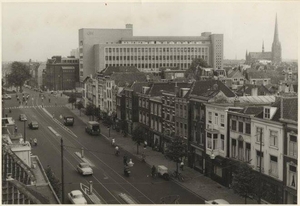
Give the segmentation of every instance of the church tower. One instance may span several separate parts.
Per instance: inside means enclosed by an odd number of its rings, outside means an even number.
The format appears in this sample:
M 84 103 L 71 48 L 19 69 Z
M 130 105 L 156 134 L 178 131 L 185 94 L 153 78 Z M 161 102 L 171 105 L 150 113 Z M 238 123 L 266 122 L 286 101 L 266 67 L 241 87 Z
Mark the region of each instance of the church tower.
M 280 63 L 282 59 L 281 58 L 281 43 L 279 42 L 278 31 L 277 19 L 277 15 L 276 13 L 275 29 L 274 33 L 274 37 L 272 45 L 272 62 L 275 63 Z
M 262 47 L 262 53 L 264 53 L 264 42 L 263 40 Z

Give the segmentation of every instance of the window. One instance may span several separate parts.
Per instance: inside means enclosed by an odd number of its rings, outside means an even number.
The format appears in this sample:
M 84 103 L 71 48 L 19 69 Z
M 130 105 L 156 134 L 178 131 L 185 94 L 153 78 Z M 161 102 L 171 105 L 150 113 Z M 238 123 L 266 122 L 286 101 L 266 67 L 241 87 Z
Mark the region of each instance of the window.
M 292 165 L 289 165 L 288 170 L 288 186 L 293 188 L 296 189 L 297 187 L 297 170 L 296 166 Z
M 270 155 L 270 171 L 269 169 L 270 174 L 277 177 L 278 175 L 278 171 L 277 166 L 278 168 L 277 161 L 277 157 L 275 156 Z
M 238 127 L 240 133 L 243 133 L 243 124 L 244 126 L 243 122 L 239 122 L 238 125 L 239 125 L 239 129 Z
M 247 134 L 251 134 L 251 124 L 249 123 L 245 123 L 246 128 L 245 129 L 245 133 Z
M 261 154 L 260 151 L 256 151 L 257 155 L 256 153 L 256 166 L 257 164 L 256 168 L 259 169 L 260 167 L 260 160 L 261 158 L 261 162 L 262 170 L 263 172 L 264 165 L 263 152 Z
M 221 134 L 221 150 L 223 150 L 224 152 L 225 146 L 225 140 L 223 139 L 225 139 L 223 134 Z
M 237 123 L 237 121 L 236 120 L 232 120 L 231 124 L 232 123 L 231 129 L 234 131 L 236 131 Z
M 243 141 L 238 141 L 238 159 L 241 161 L 243 161 L 243 152 L 244 154 L 243 145 Z
M 212 112 L 208 112 L 208 122 L 211 123 L 212 123 Z
M 246 143 L 245 157 L 245 161 L 249 163 L 250 163 L 251 157 L 251 144 L 250 143 Z
M 218 143 L 218 134 L 213 134 L 213 149 L 217 149 Z
M 270 119 L 270 108 L 265 108 L 264 111 L 264 118 L 269 119 Z
M 224 124 L 224 119 L 225 119 L 224 115 L 221 115 L 221 127 L 222 127 L 226 126 Z
M 270 146 L 278 147 L 278 132 L 276 131 L 270 130 Z
M 232 158 L 236 158 L 236 140 L 234 139 L 232 139 L 232 145 L 231 156 Z
M 297 157 L 297 136 L 290 134 L 289 137 L 289 149 L 288 147 L 289 155 L 292 156 Z
M 262 138 L 262 144 L 264 142 L 264 138 L 262 137 L 264 137 L 263 132 L 263 128 L 259 127 L 257 127 L 256 130 L 256 142 L 260 142 L 260 138 Z
M 214 174 L 220 177 L 222 177 L 222 168 L 217 166 L 214 166 Z
M 218 125 L 218 113 L 215 113 L 215 124 Z
M 212 149 L 212 140 L 211 135 L 212 137 L 211 133 L 207 133 L 207 148 Z

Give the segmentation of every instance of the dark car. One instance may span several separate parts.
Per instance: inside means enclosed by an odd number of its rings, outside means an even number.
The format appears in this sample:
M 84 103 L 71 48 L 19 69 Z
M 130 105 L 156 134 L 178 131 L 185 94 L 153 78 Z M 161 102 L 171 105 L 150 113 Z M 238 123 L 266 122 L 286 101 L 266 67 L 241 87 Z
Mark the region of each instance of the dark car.
M 28 124 L 28 125 L 30 129 L 38 129 L 39 127 L 39 125 L 37 121 L 33 121 Z
M 27 118 L 25 114 L 20 114 L 19 116 L 19 120 L 22 121 L 27 121 Z

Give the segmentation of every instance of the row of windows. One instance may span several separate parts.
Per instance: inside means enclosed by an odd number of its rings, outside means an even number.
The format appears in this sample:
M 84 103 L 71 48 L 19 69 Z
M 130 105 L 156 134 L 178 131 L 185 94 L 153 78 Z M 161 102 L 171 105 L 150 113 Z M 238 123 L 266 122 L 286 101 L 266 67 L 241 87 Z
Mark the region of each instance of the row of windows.
M 232 120 L 231 123 L 231 130 L 234 131 L 241 132 L 239 133 L 251 134 L 251 124 L 249 123 L 245 123 L 240 121 Z
M 223 127 L 225 126 L 225 116 L 221 114 L 220 117 L 220 126 Z M 214 113 L 214 124 L 219 125 L 219 115 L 218 113 Z M 212 123 L 212 112 L 208 112 L 208 122 L 211 123 Z
M 207 44 L 211 42 L 208 41 L 122 41 L 121 44 Z M 105 43 L 108 44 L 108 42 Z
M 112 61 L 127 60 L 192 60 L 197 57 L 206 60 L 208 59 L 208 56 L 204 55 L 197 55 L 199 56 L 193 55 L 185 55 L 169 56 L 161 55 L 159 56 L 105 56 L 105 60 L 108 61 Z
M 121 64 L 105 64 L 105 68 L 109 67 L 110 66 L 135 66 L 137 68 L 144 69 L 150 68 L 154 68 L 171 67 L 175 67 L 177 66 L 181 68 L 189 68 L 191 64 L 192 63 L 164 63 L 148 64 L 138 64 L 125 63 Z M 83 76 L 83 71 L 82 74 L 81 76 Z
M 206 47 L 199 48 L 189 47 L 180 47 L 176 48 L 105 48 L 105 52 L 107 53 L 118 52 L 122 53 L 129 52 L 202 52 L 202 53 L 206 52 L 206 53 L 208 52 L 208 48 Z

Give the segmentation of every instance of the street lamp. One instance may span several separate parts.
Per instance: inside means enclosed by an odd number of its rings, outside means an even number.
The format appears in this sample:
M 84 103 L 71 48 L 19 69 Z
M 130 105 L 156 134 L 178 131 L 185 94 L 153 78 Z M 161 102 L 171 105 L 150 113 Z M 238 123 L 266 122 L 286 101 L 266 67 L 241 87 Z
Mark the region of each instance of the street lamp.
M 61 178 L 62 192 L 61 190 L 62 194 L 62 204 L 64 204 L 64 168 L 63 153 L 63 139 L 61 136 Z
M 109 137 L 110 139 L 110 127 L 108 127 L 108 131 Z
M 213 169 L 213 165 L 215 157 L 213 149 L 210 156 L 211 162 L 211 177 L 212 179 Z
M 24 142 L 26 142 L 26 121 L 28 120 L 24 120 Z

